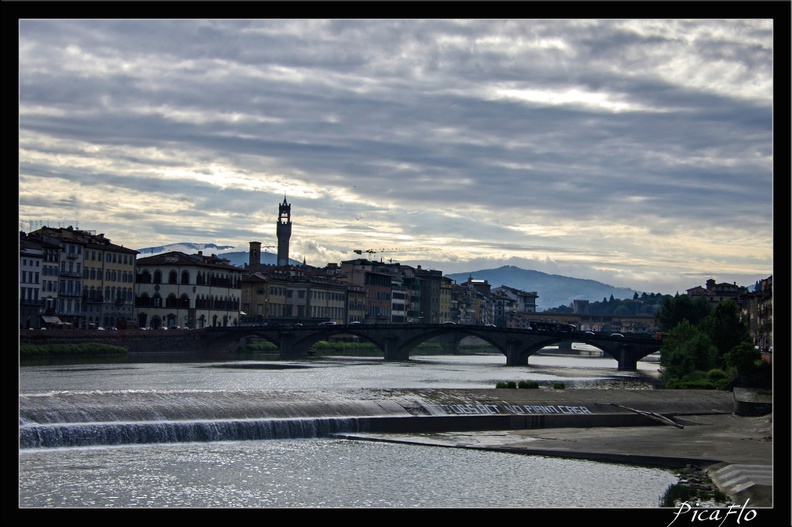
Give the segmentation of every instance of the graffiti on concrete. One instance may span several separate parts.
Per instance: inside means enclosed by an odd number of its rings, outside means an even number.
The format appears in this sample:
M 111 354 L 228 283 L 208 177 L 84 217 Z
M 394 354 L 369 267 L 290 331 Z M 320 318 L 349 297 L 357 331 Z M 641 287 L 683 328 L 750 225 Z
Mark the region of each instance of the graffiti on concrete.
M 507 404 L 503 405 L 491 404 L 472 403 L 470 404 L 462 404 L 442 405 L 441 408 L 445 413 L 458 415 L 469 414 L 561 414 L 591 414 L 592 412 L 585 406 L 549 405 L 513 405 Z

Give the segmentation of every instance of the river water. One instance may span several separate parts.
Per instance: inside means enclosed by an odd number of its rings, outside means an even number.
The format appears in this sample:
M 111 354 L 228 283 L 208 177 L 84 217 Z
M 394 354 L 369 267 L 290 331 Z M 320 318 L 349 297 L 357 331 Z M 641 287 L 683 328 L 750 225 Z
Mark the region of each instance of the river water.
M 493 452 L 335 438 L 330 435 L 239 439 L 239 435 L 198 440 L 150 440 L 140 443 L 41 446 L 23 441 L 21 433 L 43 424 L 20 415 L 19 507 L 30 509 L 71 508 L 404 508 L 599 508 L 636 509 L 657 507 L 662 494 L 678 480 L 671 470 Z M 616 360 L 603 357 L 538 354 L 531 357 L 527 366 L 507 367 L 502 354 L 418 355 L 403 363 L 384 362 L 380 357 L 326 356 L 286 362 L 265 356 L 209 358 L 167 354 L 132 354 L 119 361 L 26 365 L 19 369 L 19 399 L 42 407 L 34 420 L 56 423 L 72 410 L 85 413 L 84 421 L 101 420 L 89 402 L 117 398 L 178 401 L 173 411 L 199 412 L 200 406 L 190 394 L 209 392 L 233 416 L 233 399 L 223 394 L 294 393 L 295 402 L 306 395 L 335 402 L 354 401 L 368 390 L 432 388 L 493 388 L 498 381 L 536 380 L 541 386 L 563 381 L 567 389 L 651 389 L 658 374 L 656 361 L 639 362 L 637 372 L 618 372 Z M 68 409 L 63 401 L 84 401 L 79 409 Z M 203 426 L 224 430 L 232 420 Z M 83 418 L 71 416 L 72 426 L 84 426 Z

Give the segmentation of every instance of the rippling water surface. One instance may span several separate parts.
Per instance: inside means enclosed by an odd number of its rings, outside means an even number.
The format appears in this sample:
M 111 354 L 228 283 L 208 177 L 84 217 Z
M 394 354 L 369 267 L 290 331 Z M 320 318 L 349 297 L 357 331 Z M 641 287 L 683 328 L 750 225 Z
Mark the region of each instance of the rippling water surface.
M 464 508 L 583 507 L 655 507 L 662 492 L 677 479 L 668 471 L 616 465 L 460 449 L 348 440 L 290 440 L 68 449 L 57 452 L 39 450 L 22 452 L 20 463 L 21 506 L 29 507 L 297 507 L 301 508 L 332 507 Z M 613 493 L 614 488 L 630 488 L 630 492 Z
M 461 449 L 326 438 L 317 438 L 58 448 L 34 448 L 19 450 L 19 505 L 24 508 L 164 508 L 169 507 L 286 508 L 456 508 L 472 507 L 657 508 L 661 494 L 677 480 L 675 474 L 666 470 Z M 657 374 L 656 362 L 640 362 L 638 372 L 618 372 L 615 360 L 605 358 L 534 355 L 525 367 L 506 367 L 503 355 L 417 356 L 407 363 L 387 363 L 372 357 L 324 357 L 295 362 L 252 357 L 238 360 L 197 360 L 191 357 L 179 362 L 160 362 L 144 356 L 132 356 L 123 362 L 24 366 L 19 371 L 20 394 L 48 397 L 89 391 L 94 398 L 105 392 L 154 394 L 180 390 L 235 391 L 320 391 L 330 399 L 354 398 L 354 392 L 374 389 L 455 388 L 491 388 L 499 381 L 535 380 L 542 383 L 564 382 L 567 388 L 613 388 L 650 389 Z

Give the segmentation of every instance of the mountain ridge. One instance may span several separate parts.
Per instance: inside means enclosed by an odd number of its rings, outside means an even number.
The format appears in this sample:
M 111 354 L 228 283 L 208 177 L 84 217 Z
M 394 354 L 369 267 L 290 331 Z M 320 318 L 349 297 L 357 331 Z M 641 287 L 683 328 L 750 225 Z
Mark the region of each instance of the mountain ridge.
M 461 273 L 453 273 L 445 275 L 459 283 L 465 283 L 469 278 L 487 281 L 491 287 L 507 286 L 524 291 L 537 293 L 537 310 L 570 305 L 573 300 L 580 300 L 599 301 L 612 295 L 618 299 L 628 299 L 643 292 L 630 288 L 613 286 L 590 279 L 584 279 L 546 273 L 534 270 L 528 270 L 509 265 L 505 265 L 498 268 L 480 270 Z

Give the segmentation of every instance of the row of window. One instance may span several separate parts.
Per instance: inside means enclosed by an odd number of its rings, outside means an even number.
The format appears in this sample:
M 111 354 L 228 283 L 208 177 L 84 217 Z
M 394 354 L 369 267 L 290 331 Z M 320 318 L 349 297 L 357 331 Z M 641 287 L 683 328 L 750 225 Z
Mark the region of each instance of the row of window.
M 378 291 L 368 291 L 368 298 L 372 300 L 387 301 L 391 301 L 391 296 L 390 292 Z
M 107 286 L 105 289 L 104 295 L 102 298 L 102 291 L 100 287 L 93 288 L 95 287 L 86 288 L 85 293 L 87 294 L 87 298 L 93 300 L 103 300 L 106 302 L 115 302 L 116 300 L 130 302 L 133 300 L 134 296 L 132 288 L 119 288 Z
M 195 285 L 207 285 L 215 287 L 241 288 L 241 278 L 227 273 L 219 274 L 213 273 L 197 272 Z M 157 269 L 152 273 L 147 269 L 141 271 L 138 277 L 138 283 L 152 284 L 163 284 L 163 274 L 161 270 Z M 182 284 L 183 285 L 191 285 L 189 271 L 183 270 L 180 277 L 176 270 L 171 270 L 168 274 L 168 279 L 167 284 L 172 285 Z
M 134 275 L 132 271 L 112 269 L 106 269 L 104 275 L 104 280 L 113 282 L 132 283 L 134 282 Z M 83 278 L 94 280 L 102 280 L 102 269 L 93 267 L 89 268 L 86 266 Z
M 143 293 L 136 301 L 136 306 L 141 307 L 151 307 L 158 308 L 162 307 L 173 308 L 181 308 L 185 309 L 190 308 L 190 299 L 188 295 L 184 294 L 179 297 L 172 293 L 168 295 L 163 304 L 163 298 L 158 292 L 150 297 L 147 293 Z M 239 305 L 239 297 L 229 297 L 198 295 L 195 299 L 195 309 L 237 310 Z
M 81 303 L 79 298 L 58 298 L 58 313 L 64 315 L 74 316 L 78 316 L 82 314 Z
M 375 306 L 371 306 L 370 311 L 371 315 L 378 317 L 390 317 L 391 313 L 390 308 L 383 307 L 374 305 Z
M 22 284 L 28 284 L 26 283 L 34 284 L 38 284 L 40 280 L 40 273 L 37 271 L 26 271 L 21 271 L 20 282 Z
M 345 316 L 343 308 L 324 306 L 311 306 L 311 318 L 324 318 L 336 320 L 343 320 Z
M 40 288 L 32 288 L 20 287 L 20 300 L 21 300 L 27 303 L 34 302 L 38 302 L 39 298 L 39 294 Z
M 105 263 L 118 263 L 124 265 L 132 265 L 134 261 L 133 255 L 125 253 L 121 254 L 113 252 L 105 251 Z M 97 261 L 102 261 L 102 252 L 94 250 L 86 250 L 86 260 Z
M 109 251 L 104 251 L 104 262 L 125 265 L 134 265 L 134 255 L 126 253 L 117 253 Z M 30 265 L 39 266 L 39 262 L 43 259 L 44 261 L 53 262 L 58 260 L 58 251 L 48 251 L 43 254 L 41 259 L 30 259 Z M 85 260 L 96 261 L 102 261 L 102 251 L 90 250 L 86 250 Z M 82 248 L 80 245 L 68 244 L 64 251 L 70 256 L 82 255 Z M 23 258 L 23 265 L 27 265 L 27 260 Z
M 72 296 L 75 295 L 81 295 L 81 282 L 76 280 L 60 280 L 59 283 L 59 294 Z

